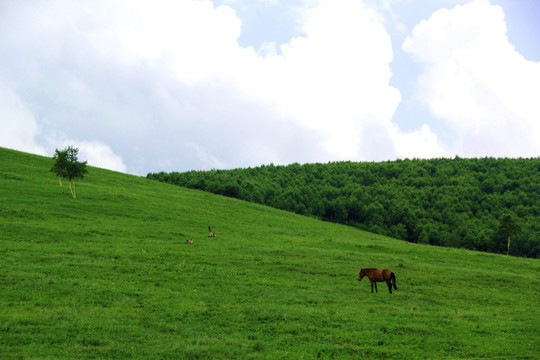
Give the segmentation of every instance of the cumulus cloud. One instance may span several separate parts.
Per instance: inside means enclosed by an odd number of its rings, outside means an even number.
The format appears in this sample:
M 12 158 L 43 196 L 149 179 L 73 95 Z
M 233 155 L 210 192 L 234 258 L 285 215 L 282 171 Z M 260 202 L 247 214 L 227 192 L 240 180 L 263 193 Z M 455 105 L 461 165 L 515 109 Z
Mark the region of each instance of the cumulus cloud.
M 55 146 L 59 144 L 72 144 L 80 150 L 80 159 L 88 161 L 89 165 L 105 168 L 122 172 L 126 172 L 127 168 L 120 157 L 113 153 L 111 149 L 106 145 L 99 141 L 76 141 L 56 138 L 57 134 L 52 133 L 47 130 L 41 129 L 33 114 L 28 110 L 26 106 L 11 89 L 0 83 L 0 107 L 1 111 L 0 122 L 0 145 L 9 148 L 41 155 L 48 156 L 53 154 Z M 45 120 L 41 122 L 41 126 L 46 126 L 49 122 Z
M 430 19 L 419 24 L 403 44 L 403 49 L 426 67 L 418 80 L 418 99 L 428 107 L 432 114 L 443 121 L 454 137 L 451 150 L 463 156 L 538 156 L 540 152 L 540 105 L 540 63 L 528 61 L 522 57 L 508 41 L 503 11 L 500 7 L 491 5 L 487 0 L 477 0 L 450 10 L 442 9 L 434 13 Z
M 237 44 L 242 24 L 230 6 L 214 6 L 211 1 L 163 0 L 150 3 L 145 1 L 97 1 L 81 4 L 60 0 L 53 3 L 34 2 L 4 3 L 0 20 L 0 76 L 28 106 L 29 114 L 51 139 L 79 139 L 96 161 L 102 157 L 101 165 L 143 174 L 148 171 L 248 166 L 271 162 L 279 163 L 325 161 L 344 159 L 381 159 L 396 156 L 393 137 L 396 132 L 390 120 L 401 98 L 399 92 L 389 85 L 392 52 L 390 38 L 376 12 L 354 0 L 320 1 L 304 15 L 303 35 L 279 46 L 280 53 L 273 51 L 260 52 Z M 156 167 L 167 164 L 167 170 Z M 375 128 L 377 136 L 370 134 Z
M 396 151 L 399 155 L 400 158 L 417 158 L 440 157 L 446 157 L 450 155 L 446 147 L 440 141 L 438 137 L 430 128 L 427 124 L 423 124 L 419 130 L 408 132 L 401 132 L 396 125 L 393 131 L 392 135 Z
M 242 24 L 231 6 L 216 6 L 209 0 L 108 1 L 102 0 L 80 3 L 64 0 L 48 2 L 31 1 L 3 2 L 0 6 L 0 81 L 4 87 L 0 109 L 12 109 L 9 118 L 20 118 L 20 130 L 2 125 L 19 142 L 40 151 L 65 146 L 63 139 L 72 139 L 93 165 L 139 174 L 156 171 L 243 167 L 272 162 L 281 163 L 341 160 L 382 160 L 400 157 L 440 156 L 459 151 L 465 156 L 477 154 L 470 145 L 498 147 L 506 155 L 528 151 L 538 139 L 538 129 L 531 119 L 537 109 L 531 100 L 538 88 L 529 79 L 539 66 L 523 60 L 502 38 L 500 10 L 482 2 L 439 12 L 416 28 L 402 47 L 427 67 L 420 80 L 418 92 L 422 101 L 458 135 L 458 146 L 443 145 L 444 138 L 427 123 L 412 131 L 402 131 L 392 118 L 401 99 L 401 93 L 391 85 L 392 42 L 380 14 L 364 2 L 353 0 L 311 0 L 301 16 L 301 34 L 282 44 L 265 45 L 259 49 L 238 45 Z M 512 138 L 527 138 L 515 147 L 508 146 L 496 132 L 485 141 L 479 134 L 490 134 L 488 125 L 501 129 Z M 529 86 L 529 95 L 518 97 L 512 89 L 518 86 Z M 0 145 L 10 144 L 2 134 Z
M 79 142 L 75 141 L 65 141 L 65 143 L 69 143 L 79 149 L 79 159 L 82 161 L 88 161 L 88 164 L 92 166 L 104 168 L 121 172 L 126 172 L 127 168 L 121 157 L 113 153 L 109 146 L 99 141 L 83 141 Z
M 366 155 L 361 152 L 365 132 L 374 126 L 389 128 L 392 116 L 400 100 L 399 91 L 389 85 L 391 74 L 389 64 L 392 59 L 392 51 L 390 37 L 382 25 L 377 13 L 357 1 L 329 1 L 323 0 L 306 15 L 306 21 L 302 28 L 305 36 L 296 37 L 280 47 L 281 55 L 272 54 L 256 62 L 247 77 L 241 79 L 243 88 L 262 99 L 275 105 L 280 114 L 294 119 L 302 125 L 318 132 L 323 138 L 323 146 L 329 157 L 336 159 L 357 159 Z M 387 156 L 394 154 L 392 146 L 380 138 L 379 152 Z
M 0 144 L 4 147 L 42 155 L 45 155 L 45 149 L 41 146 L 37 144 L 36 139 L 39 133 L 39 128 L 37 122 L 32 114 L 12 90 L 0 82 Z

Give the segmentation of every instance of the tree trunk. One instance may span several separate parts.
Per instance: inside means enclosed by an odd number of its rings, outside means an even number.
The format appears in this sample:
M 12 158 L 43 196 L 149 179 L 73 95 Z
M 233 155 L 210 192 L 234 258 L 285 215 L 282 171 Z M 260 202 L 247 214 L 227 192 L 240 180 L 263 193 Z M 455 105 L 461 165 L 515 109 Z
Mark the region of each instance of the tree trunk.
M 59 177 L 59 186 L 62 187 L 63 186 L 62 179 L 63 178 Z
M 70 181 L 69 183 L 70 191 L 73 199 L 74 198 L 75 200 L 76 196 L 75 187 L 75 183 Z
M 510 236 L 508 237 L 507 248 L 507 258 L 509 254 L 510 240 Z

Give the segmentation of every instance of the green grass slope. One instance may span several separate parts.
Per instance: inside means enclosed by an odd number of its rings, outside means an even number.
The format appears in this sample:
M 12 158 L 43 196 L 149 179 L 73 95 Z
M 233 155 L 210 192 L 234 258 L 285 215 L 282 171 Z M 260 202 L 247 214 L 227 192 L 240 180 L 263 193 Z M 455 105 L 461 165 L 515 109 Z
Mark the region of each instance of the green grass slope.
M 100 169 L 92 168 L 77 188 L 77 199 L 71 199 L 67 185 L 61 188 L 50 170 L 53 160 L 0 148 L 0 359 L 179 359 L 210 358 L 246 359 L 257 358 L 468 359 L 473 358 L 529 359 L 540 358 L 540 262 L 536 260 L 411 244 L 245 202 Z M 379 293 L 371 294 L 368 280 L 356 281 L 360 267 L 386 267 L 396 272 L 398 289 L 391 296 L 384 284 L 379 284 Z M 217 232 L 217 238 L 208 238 L 207 225 Z M 185 244 L 190 235 L 195 243 Z

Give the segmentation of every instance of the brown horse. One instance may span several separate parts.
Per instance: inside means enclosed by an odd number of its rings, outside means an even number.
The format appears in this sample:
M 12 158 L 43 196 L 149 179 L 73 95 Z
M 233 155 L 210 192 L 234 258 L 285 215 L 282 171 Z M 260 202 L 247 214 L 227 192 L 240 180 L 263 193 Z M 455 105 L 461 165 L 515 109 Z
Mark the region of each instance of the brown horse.
M 385 281 L 388 286 L 390 294 L 392 294 L 392 284 L 395 290 L 397 290 L 395 274 L 391 271 L 387 269 L 380 270 L 373 268 L 367 269 L 361 269 L 358 280 L 361 281 L 364 276 L 366 276 L 370 279 L 371 285 L 371 291 L 373 294 L 373 287 L 374 283 L 376 292 L 378 292 L 377 286 L 377 282 Z

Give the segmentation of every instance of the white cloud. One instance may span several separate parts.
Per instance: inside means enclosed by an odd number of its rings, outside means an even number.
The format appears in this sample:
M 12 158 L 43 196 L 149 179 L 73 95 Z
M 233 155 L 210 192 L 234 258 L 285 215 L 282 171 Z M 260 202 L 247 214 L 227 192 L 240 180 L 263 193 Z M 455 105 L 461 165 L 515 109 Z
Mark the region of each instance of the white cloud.
M 324 0 L 308 14 L 303 28 L 305 36 L 294 38 L 287 44 L 281 45 L 281 56 L 267 48 L 262 58 L 251 48 L 240 47 L 237 42 L 241 24 L 229 7 L 213 8 L 208 1 L 175 3 L 163 2 L 158 6 L 140 3 L 128 18 L 139 19 L 126 24 L 115 20 L 113 30 L 105 32 L 94 41 L 106 47 L 105 52 L 117 52 L 116 42 L 121 43 L 123 60 L 127 65 L 139 60 L 154 68 L 163 66 L 172 70 L 177 80 L 189 86 L 204 84 L 213 88 L 225 88 L 227 92 L 236 92 L 235 97 L 276 109 L 278 116 L 318 132 L 323 138 L 323 147 L 327 153 L 326 159 L 357 159 L 363 156 L 359 152 L 364 132 L 374 123 L 389 128 L 391 118 L 400 99 L 399 92 L 388 84 L 391 76 L 389 62 L 393 59 L 390 38 L 376 13 L 354 0 L 330 1 Z M 391 144 L 379 152 L 391 157 L 394 153 Z M 267 159 L 267 152 L 260 157 Z
M 245 91 L 275 105 L 281 115 L 295 119 L 303 126 L 316 130 L 325 138 L 324 147 L 333 159 L 358 159 L 363 133 L 371 123 L 388 125 L 400 99 L 399 91 L 388 84 L 391 76 L 389 64 L 392 59 L 391 40 L 376 13 L 356 1 L 322 1 L 311 10 L 303 27 L 305 36 L 293 38 L 288 44 L 281 45 L 281 55 L 270 55 L 263 59 L 257 59 L 247 76 L 240 79 Z M 390 149 L 380 149 L 387 154 L 394 152 Z
M 122 172 L 126 172 L 127 168 L 120 157 L 114 154 L 108 146 L 99 141 L 85 141 L 59 140 L 58 135 L 48 132 L 40 131 L 38 123 L 32 114 L 12 90 L 0 83 L 0 107 L 1 111 L 0 120 L 0 145 L 4 147 L 46 156 L 52 155 L 56 144 L 73 144 L 79 148 L 81 161 L 88 160 L 89 165 L 105 168 Z M 42 123 L 47 124 L 46 119 Z M 38 139 L 41 134 L 42 138 Z
M 418 98 L 455 133 L 456 138 L 451 150 L 464 156 L 539 156 L 540 149 L 540 64 L 525 60 L 507 40 L 503 10 L 499 7 L 490 5 L 487 0 L 477 0 L 469 4 L 437 11 L 430 19 L 419 24 L 403 44 L 403 49 L 412 54 L 415 59 L 426 66 L 418 81 Z
M 440 142 L 436 134 L 432 131 L 428 125 L 425 124 L 418 130 L 406 133 L 400 132 L 396 125 L 392 136 L 396 151 L 400 158 L 422 158 L 445 157 L 451 156 Z
M 80 150 L 80 156 L 82 160 L 87 159 L 90 165 L 105 168 L 122 172 L 126 172 L 127 168 L 120 157 L 114 154 L 108 146 L 99 141 L 83 141 L 79 142 L 70 140 L 59 140 L 59 135 L 41 129 L 34 116 L 25 105 L 11 89 L 0 83 L 0 107 L 1 111 L 0 120 L 0 146 L 46 156 L 52 155 L 56 144 L 75 144 Z M 41 123 L 45 125 L 49 122 L 45 119 Z
M 109 146 L 106 145 L 99 141 L 64 141 L 64 143 L 68 143 L 79 149 L 79 161 L 88 161 L 88 165 L 126 173 L 127 168 L 121 157 L 113 153 Z
M 244 167 L 270 162 L 280 163 L 340 160 L 381 160 L 399 157 L 442 156 L 457 149 L 440 144 L 443 138 L 432 124 L 421 126 L 414 131 L 403 132 L 392 120 L 402 95 L 390 84 L 393 56 L 391 39 L 379 14 L 364 2 L 353 0 L 305 1 L 301 34 L 284 44 L 270 43 L 258 51 L 238 44 L 242 24 L 230 6 L 215 6 L 208 0 L 109 1 L 101 0 L 79 4 L 65 0 L 51 2 L 5 2 L 0 12 L 0 79 L 25 109 L 28 134 L 34 134 L 24 142 L 51 148 L 50 139 L 75 139 L 94 165 L 143 174 L 149 171 Z M 475 16 L 453 18 L 454 10 L 441 13 L 418 27 L 403 47 L 429 66 L 421 79 L 420 94 L 432 111 L 460 134 L 460 145 L 469 143 L 467 136 L 486 132 L 483 120 L 504 113 L 521 121 L 516 128 L 533 127 L 530 116 L 536 105 L 505 86 L 523 86 L 521 68 L 538 66 L 513 57 L 511 47 L 501 58 L 500 44 L 489 37 L 489 30 L 499 35 L 497 28 L 484 29 L 485 16 L 472 33 L 480 36 L 474 43 L 468 29 Z M 487 62 L 487 56 L 479 57 L 477 47 L 497 55 L 494 63 Z M 502 58 L 512 67 L 511 77 L 503 78 L 506 71 L 499 71 Z M 507 134 L 512 134 L 505 122 L 497 120 Z M 531 99 L 537 89 L 529 82 Z M 460 31 L 467 33 L 462 39 L 454 39 Z M 0 104 L 13 109 L 12 100 Z M 470 121 L 472 113 L 482 121 Z
M 33 115 L 27 108 L 14 92 L 0 81 L 0 145 L 8 148 L 42 155 L 46 154 L 45 149 L 37 143 L 37 139 L 39 132 L 39 127 L 37 122 Z
M 109 162 L 115 169 L 122 168 L 123 160 L 131 172 L 153 171 L 156 163 L 171 164 L 172 169 L 247 166 L 269 161 L 280 163 L 345 159 L 369 159 L 375 153 L 379 159 L 395 156 L 391 118 L 400 100 L 400 93 L 389 85 L 392 54 L 390 39 L 376 12 L 353 0 L 324 1 L 310 5 L 303 28 L 305 35 L 280 46 L 281 52 L 267 51 L 262 55 L 237 43 L 242 24 L 229 6 L 214 7 L 211 1 L 163 0 L 150 3 L 145 1 L 97 1 L 81 4 L 59 0 L 53 3 L 31 2 L 25 6 L 11 3 L 0 17 L 0 53 L 6 56 L 0 62 L 0 76 L 24 91 L 30 113 L 40 114 L 36 121 L 55 137 L 100 142 L 112 147 L 120 160 Z M 381 133 L 378 138 L 371 137 L 368 132 L 375 127 Z M 205 134 L 210 130 L 214 135 L 211 141 Z

